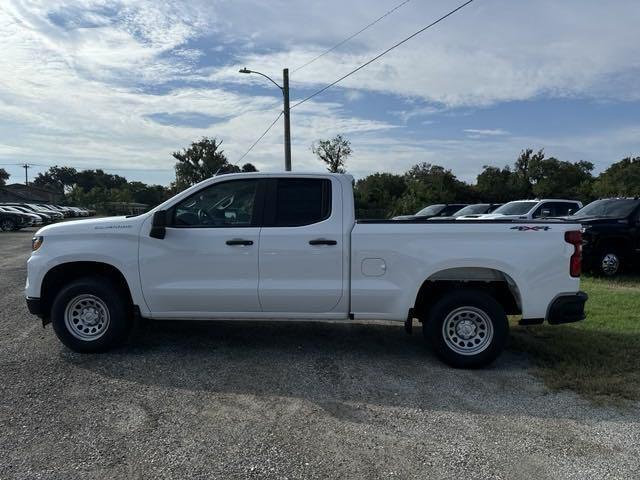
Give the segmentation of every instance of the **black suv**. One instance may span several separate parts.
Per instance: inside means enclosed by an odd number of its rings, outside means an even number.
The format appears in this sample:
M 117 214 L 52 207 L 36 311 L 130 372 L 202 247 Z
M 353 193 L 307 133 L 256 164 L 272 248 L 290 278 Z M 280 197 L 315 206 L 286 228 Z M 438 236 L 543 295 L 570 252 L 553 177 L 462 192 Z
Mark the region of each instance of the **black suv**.
M 579 222 L 583 225 L 583 261 L 585 268 L 609 276 L 614 276 L 622 270 L 640 265 L 640 198 L 613 198 L 594 201 L 567 218 Z

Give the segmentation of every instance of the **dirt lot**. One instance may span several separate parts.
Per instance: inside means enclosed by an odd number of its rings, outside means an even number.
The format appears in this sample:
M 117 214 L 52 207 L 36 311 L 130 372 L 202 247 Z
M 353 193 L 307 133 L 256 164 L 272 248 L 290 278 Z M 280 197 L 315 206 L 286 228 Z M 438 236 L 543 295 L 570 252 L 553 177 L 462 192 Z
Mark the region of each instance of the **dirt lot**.
M 442 366 L 422 344 L 421 335 L 407 336 L 401 327 L 381 325 L 253 323 L 151 323 L 138 342 L 105 355 L 78 355 L 63 348 L 49 327 L 43 330 L 37 319 L 28 314 L 22 297 L 31 232 L 0 234 L 0 479 L 154 478 L 527 478 L 636 478 L 640 469 L 640 406 L 598 407 L 570 392 L 552 393 L 530 372 L 527 357 L 508 351 L 492 368 L 479 371 L 461 371 Z

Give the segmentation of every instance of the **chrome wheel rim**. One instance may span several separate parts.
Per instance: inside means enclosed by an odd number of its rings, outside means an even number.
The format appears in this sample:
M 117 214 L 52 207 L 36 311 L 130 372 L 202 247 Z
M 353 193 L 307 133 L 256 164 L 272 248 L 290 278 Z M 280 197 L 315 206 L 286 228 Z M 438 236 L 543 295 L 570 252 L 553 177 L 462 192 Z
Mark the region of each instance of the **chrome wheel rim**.
M 0 229 L 4 231 L 9 231 L 13 227 L 13 223 L 7 219 L 0 224 Z
M 464 306 L 451 311 L 444 320 L 442 328 L 442 335 L 448 347 L 455 352 L 461 355 L 475 355 L 485 350 L 490 344 L 493 338 L 494 332 L 493 325 L 487 313 L 480 309 L 470 306 Z
M 618 256 L 612 253 L 604 255 L 601 262 L 601 267 L 603 272 L 607 275 L 611 275 L 616 274 L 619 268 L 620 262 Z
M 65 323 L 68 330 L 75 338 L 85 341 L 95 341 L 104 335 L 108 328 L 110 323 L 109 311 L 106 304 L 99 298 L 93 295 L 87 294 L 83 294 L 72 299 L 67 305 L 65 312 Z

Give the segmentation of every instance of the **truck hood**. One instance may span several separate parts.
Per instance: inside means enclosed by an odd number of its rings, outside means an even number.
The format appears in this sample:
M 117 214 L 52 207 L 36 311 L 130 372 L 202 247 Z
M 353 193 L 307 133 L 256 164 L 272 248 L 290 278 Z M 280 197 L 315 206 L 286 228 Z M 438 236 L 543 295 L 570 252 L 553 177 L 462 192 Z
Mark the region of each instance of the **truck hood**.
M 41 228 L 35 235 L 56 235 L 74 233 L 94 233 L 97 231 L 109 232 L 126 231 L 133 228 L 144 220 L 145 215 L 133 217 L 128 217 L 122 216 L 91 219 L 83 219 L 64 222 L 54 224 Z

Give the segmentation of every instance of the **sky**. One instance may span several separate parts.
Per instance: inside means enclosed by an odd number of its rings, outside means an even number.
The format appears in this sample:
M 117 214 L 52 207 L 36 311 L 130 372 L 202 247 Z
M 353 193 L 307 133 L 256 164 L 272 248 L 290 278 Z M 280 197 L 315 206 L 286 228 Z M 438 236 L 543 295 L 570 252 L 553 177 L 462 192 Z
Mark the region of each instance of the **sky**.
M 261 171 L 283 171 L 284 165 L 282 117 L 247 157 L 240 158 L 282 110 L 282 93 L 262 76 L 239 74 L 242 67 L 260 71 L 281 82 L 283 67 L 291 69 L 291 104 L 313 93 L 459 5 L 463 0 L 411 0 L 352 40 L 300 70 L 295 70 L 401 3 L 401 0 L 166 0 L 31 0 L 2 0 L 0 10 L 0 164 L 31 163 L 30 177 L 52 165 L 97 168 L 149 183 L 167 184 L 174 178 L 172 153 L 205 136 L 218 137 L 230 162 L 251 162 Z M 597 173 L 623 157 L 640 154 L 640 1 L 618 0 L 478 0 L 322 94 L 291 110 L 293 171 L 321 171 L 324 167 L 311 153 L 312 142 L 342 134 L 352 142 L 353 153 L 346 170 L 358 178 L 379 171 L 401 173 L 420 161 L 446 166 L 464 181 L 473 181 L 484 165 L 504 166 L 513 162 L 523 148 L 545 149 L 547 155 L 570 161 L 591 160 Z M 12 174 L 10 182 L 24 182 L 24 170 L 18 166 L 0 166 Z

